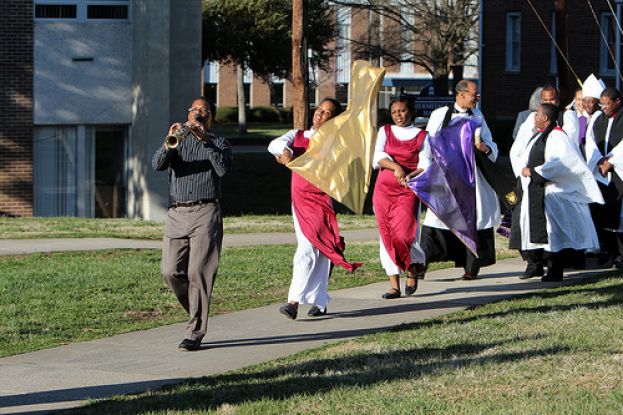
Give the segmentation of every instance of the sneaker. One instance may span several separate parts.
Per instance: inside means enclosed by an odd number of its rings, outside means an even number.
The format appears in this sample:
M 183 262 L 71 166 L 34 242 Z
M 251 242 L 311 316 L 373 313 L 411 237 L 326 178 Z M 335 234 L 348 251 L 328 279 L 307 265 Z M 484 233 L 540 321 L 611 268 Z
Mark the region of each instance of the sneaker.
M 288 303 L 286 304 L 285 304 L 279 308 L 279 312 L 284 315 L 288 318 L 294 321 L 297 317 L 297 310 L 292 304 Z
M 327 309 L 326 307 L 322 309 L 318 307 L 315 305 L 313 305 L 308 312 L 308 316 L 312 317 L 316 317 L 324 315 L 328 314 L 327 313 Z

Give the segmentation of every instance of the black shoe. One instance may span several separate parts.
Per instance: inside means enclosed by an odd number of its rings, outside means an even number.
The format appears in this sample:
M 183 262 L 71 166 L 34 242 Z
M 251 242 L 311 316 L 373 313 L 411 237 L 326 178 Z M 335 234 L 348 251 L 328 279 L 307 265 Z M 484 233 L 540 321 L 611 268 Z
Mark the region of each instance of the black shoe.
M 382 295 L 382 298 L 385 299 L 396 299 L 401 297 L 401 293 L 399 289 L 391 288 L 390 291 L 389 291 Z
M 407 280 L 411 279 L 415 281 L 415 284 L 411 286 L 410 286 L 405 283 L 405 294 L 406 296 L 410 296 L 414 294 L 416 291 L 418 287 L 418 279 L 415 277 L 407 277 Z
M 556 271 L 548 269 L 548 271 L 546 275 L 541 278 L 541 281 L 546 282 L 559 282 L 563 280 L 563 275 L 562 271 Z
M 608 264 L 611 260 L 612 259 L 610 255 L 608 253 L 604 252 L 601 252 L 597 254 L 597 265 L 600 266 L 604 266 Z
M 619 256 L 613 261 L 613 265 L 616 269 L 620 270 L 623 270 L 623 257 Z
M 467 281 L 475 280 L 478 278 L 477 275 L 473 274 L 469 272 L 465 272 L 461 278 L 463 280 L 469 280 Z
M 542 264 L 538 264 L 535 269 L 529 269 L 532 268 L 529 264 L 528 268 L 525 271 L 519 278 L 522 279 L 528 279 L 534 277 L 543 277 L 544 275 L 544 269 Z
M 308 312 L 308 316 L 312 317 L 316 317 L 324 315 L 328 314 L 327 313 L 327 309 L 326 307 L 322 310 L 318 307 L 315 305 L 313 305 Z
M 201 340 L 182 339 L 184 340 L 179 344 L 178 348 L 183 351 L 196 351 L 201 349 Z
M 279 312 L 284 315 L 290 319 L 295 320 L 297 317 L 297 310 L 292 304 L 288 303 L 279 308 Z

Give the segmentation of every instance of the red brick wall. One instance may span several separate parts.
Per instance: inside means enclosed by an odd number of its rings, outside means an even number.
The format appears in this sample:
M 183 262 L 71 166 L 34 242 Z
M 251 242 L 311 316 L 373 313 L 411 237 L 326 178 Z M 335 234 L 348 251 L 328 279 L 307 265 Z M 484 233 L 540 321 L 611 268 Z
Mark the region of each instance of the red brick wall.
M 0 215 L 6 214 L 10 215 L 29 216 L 33 214 L 33 14 L 33 0 L 3 0 L 0 16 L 0 174 Z
M 517 113 L 527 109 L 530 95 L 537 86 L 555 82 L 555 76 L 550 73 L 550 39 L 526 0 L 484 0 L 484 6 L 482 72 L 482 107 L 488 121 L 510 119 L 514 119 Z M 586 1 L 582 0 L 567 0 L 568 60 L 582 82 L 592 72 L 599 77 L 599 31 Z M 521 12 L 521 70 L 517 73 L 505 72 L 506 32 L 506 16 L 507 12 Z M 554 1 L 531 1 L 546 25 L 550 30 Z M 592 3 L 599 18 L 599 12 L 608 10 L 604 0 L 593 0 Z M 615 86 L 612 78 L 602 77 L 606 85 Z M 570 84 L 573 88 L 578 85 L 570 70 Z

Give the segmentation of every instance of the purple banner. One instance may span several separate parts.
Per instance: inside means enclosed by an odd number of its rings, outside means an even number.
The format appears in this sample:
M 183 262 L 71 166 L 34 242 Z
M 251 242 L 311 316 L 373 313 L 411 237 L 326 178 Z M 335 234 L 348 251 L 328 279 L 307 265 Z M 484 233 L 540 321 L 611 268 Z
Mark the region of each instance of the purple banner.
M 449 125 L 430 138 L 432 162 L 428 169 L 408 182 L 408 186 L 413 190 L 420 199 L 461 241 L 477 257 L 477 246 L 475 178 L 475 166 L 473 136 L 473 131 L 481 125 L 477 121 L 463 117 L 459 117 L 451 121 Z

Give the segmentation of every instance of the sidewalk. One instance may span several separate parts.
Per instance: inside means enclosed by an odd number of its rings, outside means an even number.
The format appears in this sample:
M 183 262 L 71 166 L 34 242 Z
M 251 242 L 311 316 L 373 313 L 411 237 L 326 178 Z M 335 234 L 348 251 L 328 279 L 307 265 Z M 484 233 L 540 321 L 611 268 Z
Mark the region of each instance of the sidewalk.
M 115 394 L 134 393 L 181 381 L 186 378 L 212 375 L 285 356 L 321 345 L 388 329 L 394 326 L 417 321 L 554 286 L 576 283 L 594 272 L 568 273 L 563 283 L 542 283 L 538 279 L 520 280 L 516 277 L 524 270 L 523 262 L 519 258 L 502 261 L 482 270 L 481 278 L 474 281 L 463 281 L 457 278 L 461 273 L 456 268 L 429 272 L 414 297 L 383 301 L 380 296 L 387 288 L 387 282 L 331 292 L 332 300 L 326 318 L 307 318 L 307 306 L 301 307 L 298 321 L 290 321 L 278 313 L 277 304 L 211 318 L 203 350 L 196 352 L 179 352 L 177 348 L 186 324 L 177 324 L 84 343 L 79 343 L 0 359 L 0 413 L 39 413 L 82 405 L 88 399 L 109 397 Z
M 78 251 L 84 251 L 106 249 L 161 249 L 162 240 L 141 240 L 114 238 L 59 238 L 55 239 L 46 239 L 0 240 L 0 256 L 7 255 L 17 255 L 42 252 Z M 255 246 L 259 245 L 292 244 L 296 243 L 294 231 L 286 233 L 260 233 L 224 234 L 223 247 Z M 373 241 L 379 239 L 377 228 L 368 228 L 341 232 L 347 242 L 366 241 Z

